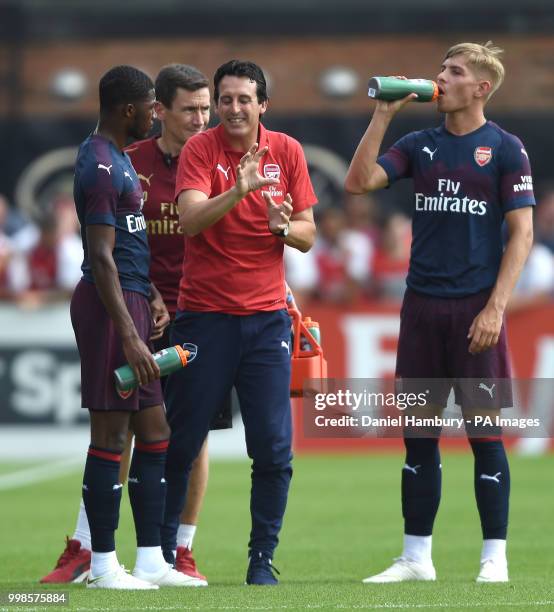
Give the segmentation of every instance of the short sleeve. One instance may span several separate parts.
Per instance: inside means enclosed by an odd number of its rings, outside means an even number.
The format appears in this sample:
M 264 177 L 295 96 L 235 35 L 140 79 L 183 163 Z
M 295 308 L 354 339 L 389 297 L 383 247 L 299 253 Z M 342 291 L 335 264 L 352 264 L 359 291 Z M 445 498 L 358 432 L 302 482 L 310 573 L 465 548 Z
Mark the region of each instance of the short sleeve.
M 293 214 L 300 212 L 316 204 L 317 200 L 309 174 L 306 159 L 302 148 L 299 142 L 291 138 L 290 141 L 291 147 L 291 152 L 290 157 L 292 162 L 291 167 L 292 171 L 289 180 L 289 191 L 292 197 L 293 209 Z
M 412 176 L 412 161 L 415 144 L 415 133 L 410 133 L 399 140 L 384 154 L 377 159 L 377 163 L 382 166 L 387 175 L 389 184 L 391 184 L 398 180 Z
M 102 224 L 116 226 L 116 210 L 123 184 L 120 169 L 114 164 L 104 163 L 93 157 L 89 161 L 83 169 L 81 177 L 81 188 L 84 199 L 84 219 L 85 225 Z
M 178 164 L 176 180 L 175 197 L 176 202 L 181 191 L 192 189 L 203 192 L 209 199 L 212 189 L 211 166 L 208 160 L 208 154 L 204 142 L 205 140 L 199 136 L 195 136 L 189 139 L 181 151 Z
M 499 164 L 500 178 L 500 190 L 502 209 L 505 212 L 516 209 L 535 205 L 531 168 L 528 154 L 521 141 L 516 137 L 510 134 L 506 134 L 503 140 Z

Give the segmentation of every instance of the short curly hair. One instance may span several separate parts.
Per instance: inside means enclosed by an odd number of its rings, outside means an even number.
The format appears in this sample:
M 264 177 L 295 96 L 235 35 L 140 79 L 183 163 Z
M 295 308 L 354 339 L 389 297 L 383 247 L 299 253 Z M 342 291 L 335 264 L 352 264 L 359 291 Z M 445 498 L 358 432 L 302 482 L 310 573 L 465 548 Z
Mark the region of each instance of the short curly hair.
M 134 67 L 126 65 L 120 65 L 112 68 L 101 77 L 99 85 L 100 111 L 107 111 L 112 110 L 119 105 L 132 103 L 146 99 L 151 91 L 154 89 L 154 85 L 150 77 L 142 71 Z

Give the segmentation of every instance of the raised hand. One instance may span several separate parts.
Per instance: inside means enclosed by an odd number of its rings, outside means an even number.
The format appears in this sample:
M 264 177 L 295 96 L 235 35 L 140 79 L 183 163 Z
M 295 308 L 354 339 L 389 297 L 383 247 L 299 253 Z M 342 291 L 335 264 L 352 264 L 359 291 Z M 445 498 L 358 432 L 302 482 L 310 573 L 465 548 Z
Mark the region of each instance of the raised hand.
M 241 159 L 237 169 L 236 189 L 240 197 L 245 197 L 248 193 L 270 185 L 278 184 L 278 179 L 264 177 L 260 174 L 258 169 L 260 160 L 268 152 L 268 147 L 258 150 L 258 143 L 255 143 L 245 155 Z
M 270 232 L 277 234 L 283 230 L 289 224 L 291 215 L 293 210 L 292 203 L 292 197 L 288 192 L 282 204 L 278 204 L 274 201 L 269 192 L 264 191 L 262 194 L 266 202 L 268 210 L 268 223 Z

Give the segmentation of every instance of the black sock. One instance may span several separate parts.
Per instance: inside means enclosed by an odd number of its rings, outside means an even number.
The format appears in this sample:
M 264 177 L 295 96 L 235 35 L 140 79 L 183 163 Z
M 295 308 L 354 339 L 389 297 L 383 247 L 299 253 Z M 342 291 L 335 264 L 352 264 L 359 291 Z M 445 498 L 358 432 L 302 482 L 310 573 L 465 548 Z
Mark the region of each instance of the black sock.
M 405 464 L 402 471 L 402 508 L 405 526 L 404 533 L 409 535 L 424 536 L 431 535 L 435 518 L 439 507 L 441 492 L 441 472 L 439 446 L 439 440 L 435 438 L 405 438 L 406 456 Z
M 129 496 L 133 513 L 138 547 L 161 546 L 160 531 L 164 513 L 166 490 L 164 474 L 168 443 L 168 440 L 151 443 L 137 442 L 136 440 L 128 480 Z
M 470 440 L 475 460 L 474 481 L 476 500 L 482 527 L 483 539 L 506 539 L 508 520 L 510 485 L 510 475 L 508 462 L 502 440 L 490 440 L 474 438 Z
M 119 482 L 119 473 L 121 456 L 121 452 L 105 449 L 101 449 L 90 446 L 87 457 L 84 474 L 82 495 L 90 527 L 92 550 L 96 552 L 110 552 L 115 550 L 115 540 L 114 533 L 118 526 L 122 486 Z

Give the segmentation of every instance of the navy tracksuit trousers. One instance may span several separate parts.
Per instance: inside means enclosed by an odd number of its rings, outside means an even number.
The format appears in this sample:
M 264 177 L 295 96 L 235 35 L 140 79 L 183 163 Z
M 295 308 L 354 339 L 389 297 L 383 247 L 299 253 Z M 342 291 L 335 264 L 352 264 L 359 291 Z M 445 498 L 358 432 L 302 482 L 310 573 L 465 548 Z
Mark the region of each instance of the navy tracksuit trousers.
M 285 510 L 292 471 L 291 437 L 292 431 L 289 393 L 290 379 L 290 319 L 285 309 L 242 316 L 213 312 L 178 312 L 170 335 L 172 344 L 194 343 L 199 347 L 197 357 L 189 366 L 169 376 L 165 388 L 167 416 L 171 431 L 166 468 L 167 493 L 165 517 L 162 529 L 162 544 L 166 558 L 170 559 L 175 548 L 179 517 L 185 502 L 187 481 L 191 466 L 207 436 L 212 419 L 235 385 L 245 429 L 247 452 L 252 461 L 251 517 L 252 521 L 249 549 L 266 553 L 270 558 L 276 546 Z

